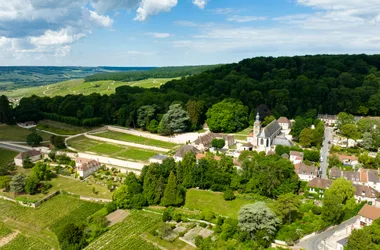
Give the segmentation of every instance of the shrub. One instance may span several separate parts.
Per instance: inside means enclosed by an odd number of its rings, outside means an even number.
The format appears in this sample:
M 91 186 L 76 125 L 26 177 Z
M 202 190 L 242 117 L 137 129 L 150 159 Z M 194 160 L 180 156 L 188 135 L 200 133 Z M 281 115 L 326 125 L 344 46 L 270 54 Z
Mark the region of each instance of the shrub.
M 209 221 L 210 221 L 215 218 L 214 212 L 212 210 L 206 209 L 202 211 L 201 215 L 204 220 Z
M 181 221 L 182 217 L 183 216 L 179 213 L 174 213 L 173 217 L 172 218 L 174 221 L 179 222 Z
M 207 223 L 202 222 L 198 225 L 201 227 L 206 228 L 207 227 Z
M 164 222 L 169 221 L 173 218 L 172 217 L 169 211 L 167 210 L 165 210 L 162 216 L 162 221 Z
M 195 238 L 195 245 L 198 247 L 200 247 L 203 241 L 203 237 L 199 235 L 198 234 Z
M 227 201 L 235 199 L 235 196 L 232 190 L 231 189 L 227 189 L 224 193 L 223 195 L 224 199 L 225 200 Z

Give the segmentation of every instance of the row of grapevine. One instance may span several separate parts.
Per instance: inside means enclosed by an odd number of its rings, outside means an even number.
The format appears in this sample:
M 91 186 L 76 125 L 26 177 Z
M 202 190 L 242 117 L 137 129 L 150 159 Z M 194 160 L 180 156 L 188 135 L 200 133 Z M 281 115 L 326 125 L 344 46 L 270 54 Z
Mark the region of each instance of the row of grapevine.
M 104 207 L 103 206 L 102 204 L 86 202 L 74 210 L 72 211 L 64 217 L 58 220 L 53 224 L 49 227 L 54 233 L 58 235 L 61 230 L 67 225 L 71 223 L 85 222 L 89 216 L 93 214 L 97 211 Z
M 159 215 L 151 214 L 141 211 L 132 211 L 131 215 L 130 215 L 123 221 L 117 224 L 112 227 L 105 233 L 86 248 L 88 250 L 98 250 L 102 249 L 113 250 L 130 249 L 143 250 L 158 250 L 155 246 L 140 237 L 141 234 L 150 230 L 157 225 L 160 220 L 161 219 Z
M 35 250 L 50 250 L 51 246 L 48 245 L 38 239 L 26 236 L 22 234 L 18 234 L 13 240 L 1 247 L 0 246 L 0 250 L 18 250 L 22 249 Z
M 7 236 L 7 235 L 12 233 L 12 230 L 6 226 L 3 222 L 0 222 L 0 238 Z

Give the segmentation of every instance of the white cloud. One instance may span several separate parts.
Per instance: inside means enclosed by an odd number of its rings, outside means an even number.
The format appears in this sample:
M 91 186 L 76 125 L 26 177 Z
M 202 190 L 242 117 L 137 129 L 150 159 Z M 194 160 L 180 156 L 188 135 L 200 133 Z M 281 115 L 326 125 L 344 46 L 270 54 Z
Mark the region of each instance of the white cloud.
M 144 21 L 146 20 L 148 16 L 157 14 L 160 12 L 168 12 L 174 7 L 178 4 L 178 0 L 142 0 L 138 9 L 137 10 L 137 14 L 135 20 L 140 21 Z
M 190 21 L 174 21 L 173 23 L 176 25 L 188 27 L 196 27 L 199 25 L 195 23 Z
M 150 52 L 140 51 L 131 50 L 133 51 L 128 51 L 125 53 L 120 54 L 122 55 L 126 55 L 124 54 L 133 55 L 141 55 L 145 56 L 149 55 L 153 55 L 155 53 Z
M 154 32 L 150 33 L 146 33 L 146 35 L 149 35 L 156 38 L 167 38 L 171 36 L 171 34 L 169 33 L 163 33 Z
M 207 0 L 193 0 L 193 4 L 197 6 L 198 8 L 203 9 L 204 9 L 207 3 Z
M 36 46 L 47 46 L 51 45 L 70 44 L 84 36 L 86 35 L 82 33 L 76 34 L 71 34 L 71 32 L 67 29 L 61 29 L 60 31 L 56 31 L 48 30 L 43 35 L 36 37 L 30 37 L 30 43 Z
M 215 14 L 222 15 L 235 14 L 241 12 L 241 10 L 240 9 L 230 8 L 216 8 L 218 9 L 213 9 L 209 11 Z
M 106 16 L 104 16 L 100 15 L 95 12 L 90 10 L 90 16 L 91 20 L 95 22 L 97 25 L 105 27 L 111 27 L 113 23 L 113 21 L 110 17 Z
M 229 21 L 241 23 L 256 21 L 260 21 L 267 20 L 267 17 L 259 16 L 244 16 L 234 15 L 236 16 L 232 16 L 227 19 Z
M 92 7 L 98 12 L 103 14 L 104 13 L 115 10 L 126 10 L 131 9 L 137 7 L 141 0 L 92 0 L 91 3 Z

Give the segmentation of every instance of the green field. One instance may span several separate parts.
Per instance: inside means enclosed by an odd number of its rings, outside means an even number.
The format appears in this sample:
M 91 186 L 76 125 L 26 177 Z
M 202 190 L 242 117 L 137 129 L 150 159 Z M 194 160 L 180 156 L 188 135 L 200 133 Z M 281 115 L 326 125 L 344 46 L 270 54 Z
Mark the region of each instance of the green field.
M 8 164 L 13 161 L 14 157 L 19 153 L 17 152 L 16 152 L 0 148 L 0 167 L 6 166 Z
M 53 247 L 48 244 L 37 238 L 32 237 L 21 234 L 18 234 L 14 239 L 7 244 L 1 247 L 0 248 L 2 250 L 17 250 L 21 249 L 36 250 L 49 250 Z
M 225 201 L 223 197 L 223 193 L 219 193 L 208 191 L 192 189 L 187 190 L 185 208 L 193 209 L 201 211 L 206 209 L 211 210 L 215 213 L 221 215 L 230 217 L 236 219 L 239 211 L 242 206 L 248 204 L 254 203 L 256 201 L 249 200 L 245 200 L 238 197 L 231 201 Z
M 167 82 L 176 78 L 158 78 L 156 79 L 148 79 L 139 81 L 131 82 L 116 82 L 111 80 L 91 82 L 86 82 L 82 79 L 78 79 L 61 82 L 49 85 L 41 86 L 37 87 L 23 88 L 13 90 L 5 91 L 0 91 L 0 95 L 5 95 L 9 97 L 18 98 L 27 97 L 32 95 L 53 97 L 54 96 L 63 96 L 71 94 L 77 95 L 81 94 L 85 95 L 89 95 L 93 93 L 105 94 L 109 95 L 115 93 L 115 88 L 126 85 L 139 87 L 148 88 L 158 87 Z
M 158 152 L 131 147 L 122 146 L 103 142 L 87 138 L 84 136 L 79 136 L 74 138 L 67 141 L 68 145 L 76 149 L 81 152 L 89 152 L 120 159 L 124 160 L 141 161 L 147 161 L 151 157 L 159 153 Z
M 13 141 L 26 142 L 26 138 L 31 132 L 31 130 L 19 127 L 16 125 L 11 126 L 2 124 L 1 126 L 0 124 L 0 141 Z M 51 135 L 46 133 L 40 132 L 36 132 L 40 135 L 41 135 L 44 141 L 48 141 L 50 139 Z
M 101 250 L 99 249 L 116 250 L 130 249 L 137 250 L 157 250 L 159 249 L 152 244 L 145 240 L 141 235 L 145 232 L 151 231 L 161 220 L 161 216 L 141 211 L 131 211 L 131 213 L 126 219 L 110 228 L 107 232 L 102 235 L 88 246 L 84 249 L 91 250 Z
M 39 245 L 43 250 L 45 245 L 49 246 L 46 249 L 59 249 L 59 244 L 55 234 L 50 229 L 56 228 L 75 217 L 76 213 L 80 213 L 82 217 L 89 215 L 97 208 L 100 208 L 99 204 L 90 203 L 68 195 L 60 194 L 42 204 L 37 209 L 25 207 L 9 201 L 0 200 L 0 219 L 4 222 L 6 226 L 13 230 L 18 230 L 23 234 L 25 238 L 15 239 L 16 241 L 9 244 L 6 249 L 26 249 L 24 248 L 17 248 L 21 242 L 31 242 L 27 244 L 30 244 L 37 247 L 31 249 L 38 249 Z M 93 206 L 96 208 L 88 208 Z
M 55 178 L 54 178 L 49 182 L 53 185 L 52 189 L 55 190 L 59 190 L 61 189 L 68 192 L 83 196 L 93 197 L 95 198 L 112 199 L 112 192 L 109 191 L 107 187 L 99 184 L 93 183 L 87 183 L 87 181 L 84 182 L 63 177 L 59 177 Z M 96 195 L 93 191 L 94 188 L 97 191 Z
M 117 140 L 134 143 L 146 145 L 150 146 L 154 146 L 168 149 L 172 149 L 179 146 L 178 145 L 178 144 L 171 143 L 148 138 L 140 136 L 136 136 L 134 135 L 117 132 L 112 131 L 102 132 L 104 133 L 93 134 L 96 136 Z
M 44 130 L 54 133 L 62 135 L 73 135 L 86 132 L 89 130 L 87 128 L 81 127 L 71 125 L 64 123 L 48 120 L 43 120 L 38 122 L 37 129 Z

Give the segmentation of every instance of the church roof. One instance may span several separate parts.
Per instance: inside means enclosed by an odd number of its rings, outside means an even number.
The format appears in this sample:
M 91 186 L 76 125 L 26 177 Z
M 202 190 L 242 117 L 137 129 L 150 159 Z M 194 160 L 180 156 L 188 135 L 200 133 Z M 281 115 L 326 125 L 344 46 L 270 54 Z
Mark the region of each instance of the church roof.
M 263 129 L 258 137 L 261 138 L 268 138 L 277 133 L 280 131 L 281 131 L 281 127 L 277 121 L 275 120 L 270 123 L 264 128 Z
M 290 147 L 295 145 L 289 140 L 285 137 L 276 137 L 275 139 L 274 137 L 273 144 L 274 145 L 279 145 L 286 146 Z

